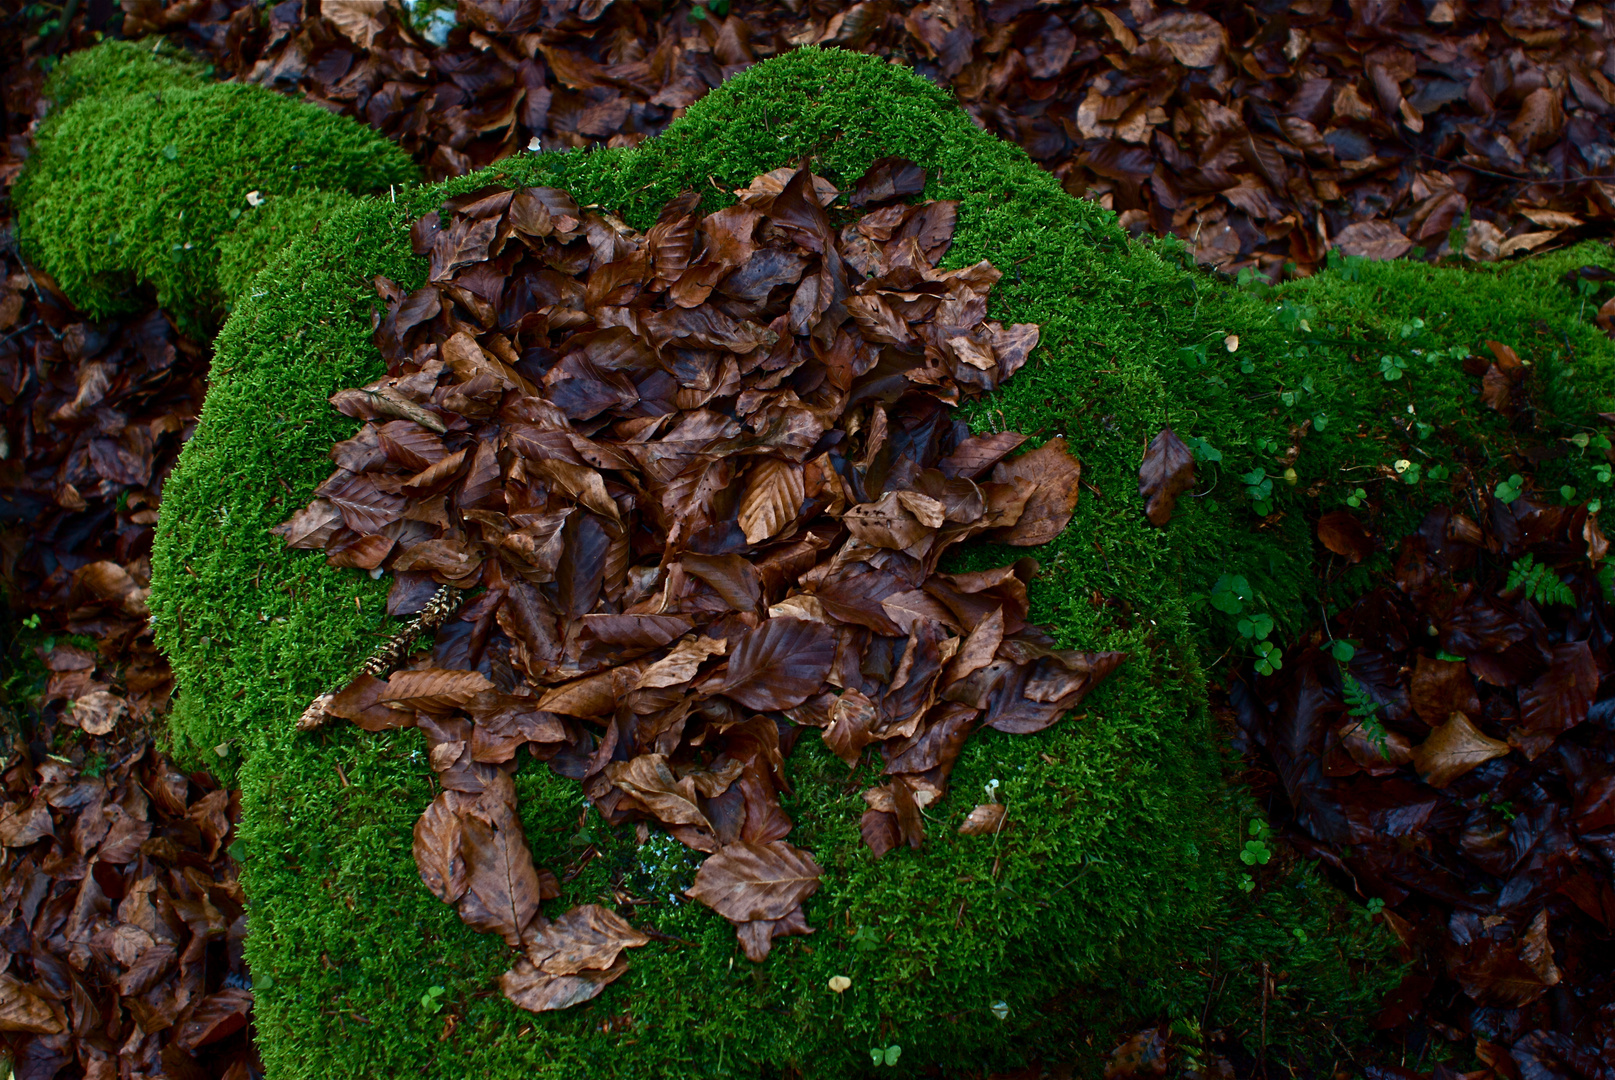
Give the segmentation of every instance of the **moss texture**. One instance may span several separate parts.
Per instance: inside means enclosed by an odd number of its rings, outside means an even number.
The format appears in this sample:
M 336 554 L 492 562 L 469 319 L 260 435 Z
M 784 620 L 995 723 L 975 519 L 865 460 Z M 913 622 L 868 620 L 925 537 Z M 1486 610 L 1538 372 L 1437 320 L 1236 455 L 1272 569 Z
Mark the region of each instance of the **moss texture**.
M 194 64 L 121 43 L 90 50 L 82 61 L 68 63 L 52 84 L 70 104 L 58 109 L 42 124 L 37 150 L 14 189 L 18 237 L 27 259 L 46 268 L 76 305 L 96 318 L 128 309 L 140 299 L 134 288 L 147 285 L 188 332 L 202 336 L 216 326 L 224 299 L 219 286 L 219 243 L 252 208 L 248 193 L 272 199 L 314 189 L 362 194 L 417 179 L 419 171 L 401 150 L 358 124 L 258 87 L 206 82 Z
M 1591 246 L 1505 271 L 1473 274 L 1409 264 L 1352 265 L 1278 291 L 1232 286 L 1185 268 L 1177 244 L 1129 242 L 1106 210 L 1070 198 L 1018 150 L 981 133 L 935 86 L 872 58 L 806 48 L 735 77 L 638 150 L 520 157 L 472 177 L 337 209 L 245 286 L 247 264 L 227 264 L 235 306 L 221 337 L 202 423 L 165 491 L 151 603 L 182 688 L 170 731 L 177 748 L 239 778 L 245 815 L 241 835 L 262 1048 L 276 1078 L 337 1075 L 749 1076 L 789 1066 L 811 1077 L 856 1074 L 872 1046 L 902 1045 L 900 1071 L 928 1064 L 999 1067 L 1072 1049 L 1058 998 L 1074 984 L 1113 988 L 1091 1015 L 1133 1004 L 1172 1011 L 1205 995 L 1196 966 L 1214 941 L 1237 955 L 1293 956 L 1295 995 L 1347 1010 L 1395 976 L 1383 935 L 1356 934 L 1346 956 L 1329 902 L 1275 889 L 1248 899 L 1235 890 L 1237 799 L 1224 785 L 1204 707 L 1203 663 L 1237 639 L 1232 616 L 1203 602 L 1218 576 L 1239 573 L 1253 586 L 1245 605 L 1298 629 L 1316 610 L 1310 515 L 1333 507 L 1378 466 L 1419 455 L 1418 419 L 1459 444 L 1483 478 L 1514 471 L 1495 456 L 1509 425 L 1479 407 L 1457 354 L 1495 336 L 1535 362 L 1538 423 L 1568 433 L 1610 403 L 1615 356 L 1554 278 L 1564 267 L 1613 260 Z M 558 184 L 644 228 L 666 200 L 694 186 L 714 209 L 755 174 L 812 156 L 816 169 L 844 182 L 893 152 L 931 169 L 929 196 L 961 200 L 952 266 L 987 257 L 1007 272 L 994 292 L 992 317 L 1043 326 L 1037 359 L 971 417 L 977 426 L 1066 435 L 1083 456 L 1088 485 L 1070 529 L 1041 551 L 1032 612 L 1069 646 L 1129 649 L 1135 657 L 1073 717 L 1033 739 L 983 733 L 967 747 L 925 849 L 871 861 L 857 843 L 860 780 L 808 738 L 792 757 L 794 839 L 814 850 L 828 874 L 806 911 L 818 934 L 783 942 L 761 967 L 740 958 L 727 924 L 677 896 L 694 865 L 676 845 L 606 831 L 572 784 L 532 767 L 517 777 L 538 862 L 563 868 L 593 842 L 600 850 L 556 905 L 601 899 L 615 882 L 649 900 L 641 917 L 668 938 L 634 954 L 629 974 L 593 1004 L 540 1019 L 519 1012 L 489 991 L 509 957 L 502 943 L 472 933 L 417 883 L 408 834 L 432 792 L 418 733 L 292 735 L 291 719 L 387 632 L 384 586 L 268 536 L 329 472 L 328 448 L 355 428 L 325 404 L 330 392 L 371 379 L 382 365 L 369 341 L 375 273 L 414 288 L 425 272 L 407 246 L 408 223 L 449 195 L 493 182 Z M 1166 422 L 1223 453 L 1165 531 L 1144 524 L 1135 486 L 1142 447 Z M 1377 533 L 1391 536 L 1446 493 L 1441 482 L 1376 480 Z M 995 840 L 957 838 L 951 831 L 989 777 L 1001 780 L 1014 828 Z M 1259 528 L 1239 473 L 1272 472 L 1303 418 L 1295 487 L 1273 480 L 1272 516 Z M 1019 554 L 980 547 L 964 560 L 996 566 Z M 428 987 L 445 986 L 440 1014 L 418 1004 Z M 1380 374 L 1386 354 L 1409 364 L 1395 383 Z M 850 975 L 854 987 L 839 998 L 825 988 L 831 974 Z M 195 292 L 224 288 L 199 271 Z

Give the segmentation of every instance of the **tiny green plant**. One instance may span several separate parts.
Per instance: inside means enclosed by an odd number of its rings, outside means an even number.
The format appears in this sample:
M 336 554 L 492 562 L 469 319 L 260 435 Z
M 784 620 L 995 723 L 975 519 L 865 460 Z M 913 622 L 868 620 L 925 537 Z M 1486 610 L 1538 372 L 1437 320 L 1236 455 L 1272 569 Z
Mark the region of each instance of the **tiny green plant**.
M 1227 614 L 1236 615 L 1243 613 L 1245 603 L 1253 599 L 1253 593 L 1247 580 L 1241 575 L 1221 575 L 1215 583 L 1208 599 L 1214 608 Z
M 1272 481 L 1260 466 L 1243 475 L 1239 479 L 1246 485 L 1246 493 L 1251 499 L 1253 504 L 1252 509 L 1257 514 L 1264 517 L 1271 513 Z
M 1267 843 L 1271 836 L 1271 831 L 1267 823 L 1259 819 L 1253 819 L 1250 823 L 1248 831 L 1252 839 L 1247 840 L 1239 854 L 1240 861 L 1249 866 L 1265 865 L 1271 860 L 1273 852 Z
M 1534 556 L 1527 554 L 1512 566 L 1506 585 L 1507 592 L 1522 588 L 1527 597 L 1539 604 L 1547 605 L 1554 604 L 1575 607 L 1576 601 L 1574 593 L 1547 564 L 1536 564 Z
M 1519 474 L 1513 474 L 1507 479 L 1499 483 L 1494 492 L 1495 497 L 1506 503 L 1511 503 L 1517 500 L 1523 492 L 1525 482 L 1523 477 Z
M 1408 365 L 1405 357 L 1386 355 L 1381 357 L 1380 364 L 1380 371 L 1385 381 L 1390 382 L 1402 379 Z
M 1345 640 L 1335 640 L 1330 647 L 1330 653 L 1339 663 L 1347 663 L 1355 657 L 1356 649 L 1352 642 Z
M 1342 680 L 1344 700 L 1350 714 L 1358 723 L 1359 727 L 1366 737 L 1383 753 L 1387 741 L 1387 733 L 1378 715 L 1379 705 L 1358 680 L 1349 673 L 1343 673 Z
M 854 948 L 862 952 L 872 951 L 881 945 L 881 936 L 872 926 L 859 925 L 855 930 L 851 940 Z
M 1202 464 L 1216 463 L 1222 460 L 1221 452 L 1204 439 L 1199 437 L 1189 437 L 1187 443 L 1196 461 Z
M 697 21 L 705 20 L 710 16 L 722 17 L 726 16 L 730 8 L 731 0 L 710 0 L 704 5 L 699 4 L 694 6 L 690 13 L 690 19 Z
M 1257 640 L 1253 646 L 1257 658 L 1254 665 L 1256 671 L 1265 676 L 1270 676 L 1282 667 L 1282 652 L 1274 643 L 1264 640 Z
M 440 1012 L 442 1008 L 442 998 L 446 992 L 446 987 L 439 985 L 435 985 L 428 988 L 418 1001 L 423 1012 L 434 1015 Z
M 41 624 L 39 613 L 31 613 L 22 620 L 22 624 L 26 629 L 33 630 L 37 630 Z
M 894 1044 L 884 1047 L 870 1048 L 872 1064 L 876 1066 L 895 1066 L 900 1058 L 902 1051 L 900 1045 Z
M 1368 495 L 1363 487 L 1356 487 L 1352 493 L 1346 497 L 1345 501 L 1347 505 L 1353 508 L 1359 508 L 1367 502 Z

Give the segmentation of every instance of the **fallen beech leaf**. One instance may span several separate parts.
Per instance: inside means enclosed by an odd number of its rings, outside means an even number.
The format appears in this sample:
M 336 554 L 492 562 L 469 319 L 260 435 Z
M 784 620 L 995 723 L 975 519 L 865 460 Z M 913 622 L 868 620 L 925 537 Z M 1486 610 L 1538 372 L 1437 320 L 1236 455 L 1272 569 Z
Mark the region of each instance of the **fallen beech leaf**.
M 1374 549 L 1373 539 L 1358 519 L 1347 511 L 1334 511 L 1320 516 L 1317 527 L 1318 540 L 1330 551 L 1347 559 L 1355 564 L 1370 556 Z
M 1585 721 L 1600 683 L 1599 669 L 1587 641 L 1580 641 L 1552 647 L 1549 669 L 1528 687 L 1522 688 L 1519 694 L 1522 725 L 1530 731 L 1557 735 Z
M 1335 246 L 1345 255 L 1362 257 L 1374 260 L 1385 260 L 1401 258 L 1412 248 L 1413 242 L 1400 231 L 1393 223 L 1377 219 L 1357 222 L 1344 228 L 1335 238 Z
M 624 762 L 612 762 L 604 769 L 607 777 L 643 805 L 662 822 L 669 825 L 686 824 L 710 829 L 710 824 L 699 808 L 695 784 L 691 779 L 676 779 L 662 754 L 643 754 Z
M 768 619 L 760 628 L 747 632 L 731 650 L 726 678 L 717 690 L 742 705 L 757 710 L 783 709 L 798 705 L 822 686 L 835 654 L 835 635 L 824 625 L 792 618 Z
M 579 974 L 587 970 L 608 970 L 616 964 L 623 949 L 647 945 L 651 939 L 611 911 L 594 904 L 586 904 L 570 910 L 531 936 L 526 946 L 528 959 L 543 973 L 554 976 Z
M 127 701 L 105 690 L 95 690 L 74 700 L 67 719 L 91 736 L 104 736 L 110 734 L 127 711 Z
M 477 931 L 499 933 L 512 947 L 519 944 L 523 932 L 538 913 L 540 883 L 519 819 L 512 806 L 497 800 L 487 811 L 488 821 L 474 814 L 461 815 L 461 850 L 466 865 L 467 887 L 458 904 L 461 919 Z
M 739 842 L 727 845 L 703 862 L 692 886 L 684 894 L 705 904 L 730 921 L 738 923 L 759 919 L 781 919 L 819 888 L 821 870 L 808 852 L 781 841 L 773 841 L 765 844 Z
M 1191 68 L 1208 68 L 1215 64 L 1226 46 L 1227 38 L 1223 26 L 1210 16 L 1199 12 L 1172 11 L 1140 26 L 1138 33 L 1145 41 L 1158 40 L 1165 44 L 1179 63 Z
M 346 37 L 361 49 L 371 49 L 376 35 L 386 27 L 388 21 L 382 16 L 386 10 L 384 5 L 373 0 L 323 0 L 319 13 Z
M 860 823 L 860 833 L 863 841 L 877 860 L 893 849 L 902 841 L 895 812 L 870 808 L 863 813 Z
M 1477 913 L 1466 911 L 1455 912 L 1450 921 L 1449 934 L 1454 947 L 1448 959 L 1448 968 L 1467 994 L 1480 1005 L 1504 1008 L 1518 1008 L 1538 1000 L 1561 981 L 1562 975 L 1554 962 L 1552 946 L 1548 938 L 1547 913 L 1544 909 L 1534 918 L 1524 934 L 1517 937 L 1506 921 L 1500 920 L 1500 925 L 1490 926 Z
M 1005 817 L 1005 806 L 997 802 L 977 805 L 969 814 L 957 831 L 962 835 L 995 835 L 1001 830 Z
M 848 202 L 854 208 L 880 205 L 923 192 L 925 184 L 925 172 L 921 167 L 905 158 L 892 156 L 881 158 L 873 162 L 856 184 Z
M 0 1031 L 6 1031 L 39 1034 L 54 1034 L 64 1029 L 64 1019 L 61 1013 L 11 974 L 0 972 Z
M 1435 729 L 1423 744 L 1414 749 L 1412 760 L 1423 779 L 1433 787 L 1444 788 L 1454 780 L 1489 760 L 1507 754 L 1510 748 L 1508 743 L 1491 738 L 1478 731 L 1462 712 L 1454 712 L 1445 724 Z
M 453 796 L 448 792 L 440 792 L 426 808 L 413 830 L 413 853 L 421 879 L 432 893 L 445 903 L 455 904 L 465 892 L 469 882 L 467 865 L 461 851 L 462 824 L 452 807 Z
M 752 468 L 739 508 L 738 522 L 748 544 L 757 544 L 776 534 L 795 518 L 805 498 L 805 490 L 802 465 L 765 457 Z
M 0 810 L 0 845 L 9 848 L 25 847 L 47 836 L 53 835 L 53 824 L 48 805 L 42 800 L 31 799 L 25 802 L 8 802 Z
M 1146 516 L 1153 525 L 1163 527 L 1169 522 L 1179 495 L 1195 485 L 1193 454 L 1169 427 L 1164 427 L 1146 449 L 1139 471 L 1139 494 L 1146 499 Z
M 623 975 L 629 969 L 626 957 L 621 955 L 612 966 L 604 970 L 585 970 L 569 975 L 551 975 L 541 971 L 525 956 L 518 959 L 511 969 L 499 977 L 499 985 L 506 998 L 519 1007 L 535 1013 L 559 1010 L 593 999 L 608 985 Z
M 1014 525 L 988 533 L 989 538 L 1013 546 L 1036 546 L 1053 540 L 1069 523 L 1080 493 L 1081 464 L 1069 451 L 1064 436 L 1057 436 L 1036 450 L 999 464 L 993 468 L 993 479 L 998 482 L 1031 481 L 1035 487 Z
M 1596 513 L 1589 513 L 1580 537 L 1585 541 L 1588 561 L 1596 567 L 1606 557 L 1609 547 L 1609 542 L 1600 527 Z

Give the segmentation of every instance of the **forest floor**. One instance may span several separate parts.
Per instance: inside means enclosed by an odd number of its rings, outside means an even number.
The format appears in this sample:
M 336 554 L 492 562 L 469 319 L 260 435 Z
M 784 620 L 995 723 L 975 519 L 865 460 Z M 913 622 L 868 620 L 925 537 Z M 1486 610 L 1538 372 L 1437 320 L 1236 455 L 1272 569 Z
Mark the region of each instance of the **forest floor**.
M 15 1050 L 18 1077 L 119 1076 L 118 1057 L 145 1062 L 139 1075 L 254 1077 L 244 907 L 229 849 L 239 800 L 205 772 L 183 773 L 158 749 L 172 679 L 146 628 L 149 552 L 163 485 L 202 405 L 211 347 L 183 336 L 161 309 L 94 324 L 18 259 L 7 192 L 28 156 L 43 80 L 57 58 L 105 37 L 168 35 L 231 77 L 301 96 L 369 124 L 410 151 L 431 179 L 462 174 L 524 149 L 632 145 L 658 132 L 731 72 L 806 43 L 888 56 L 945 85 L 984 127 L 1021 146 L 1070 192 L 1115 210 L 1127 230 L 1181 236 L 1202 265 L 1246 283 L 1312 273 L 1333 254 L 1486 263 L 1610 236 L 1615 213 L 1615 10 L 1568 0 L 1301 0 L 1216 3 L 924 0 L 521 4 L 476 0 L 396 8 L 358 0 L 141 0 L 4 4 L 0 6 L 4 138 L 0 162 L 0 577 L 6 595 L 3 806 L 0 810 L 0 1027 Z M 1501 688 L 1561 717 L 1557 736 L 1490 741 L 1474 729 L 1448 732 L 1486 760 L 1493 789 L 1467 812 L 1439 792 L 1448 782 L 1381 730 L 1375 744 L 1292 727 L 1321 638 L 1296 643 L 1280 677 L 1256 678 L 1240 660 L 1215 673 L 1229 743 L 1274 823 L 1277 861 L 1314 858 L 1402 938 L 1411 974 L 1385 1003 L 1371 1044 L 1346 1048 L 1333 1066 L 1275 1060 L 1230 1033 L 1198 1074 L 1445 1076 L 1513 1080 L 1615 1077 L 1615 689 L 1591 658 L 1563 644 L 1474 679 L 1453 660 L 1416 660 L 1405 629 L 1430 615 L 1442 576 L 1473 569 L 1464 530 L 1482 528 L 1505 552 L 1549 564 L 1605 558 L 1594 505 L 1543 506 L 1517 499 L 1504 512 L 1445 515 L 1405 542 L 1394 576 L 1332 624 L 1389 671 L 1413 668 L 1405 711 L 1438 725 L 1453 709 L 1484 717 Z M 1513 642 L 1580 636 L 1608 650 L 1612 623 L 1606 591 L 1496 569 L 1471 595 L 1497 599 L 1487 631 Z M 1171 1019 L 1144 1017 L 1112 1056 L 1106 1076 L 1178 1074 L 1191 1067 Z M 1609 273 L 1590 267 L 1570 282 L 1615 335 Z M 1395 857 L 1351 851 L 1398 813 L 1408 841 Z M 75 940 L 76 927 L 115 904 L 130 914 L 116 935 Z M 1322 543 L 1349 558 L 1354 536 L 1335 532 Z M 1296 744 L 1322 755 L 1321 772 L 1293 757 Z M 1014 1075 L 1071 1075 L 1069 1062 Z M 120 954 L 159 958 L 123 970 Z

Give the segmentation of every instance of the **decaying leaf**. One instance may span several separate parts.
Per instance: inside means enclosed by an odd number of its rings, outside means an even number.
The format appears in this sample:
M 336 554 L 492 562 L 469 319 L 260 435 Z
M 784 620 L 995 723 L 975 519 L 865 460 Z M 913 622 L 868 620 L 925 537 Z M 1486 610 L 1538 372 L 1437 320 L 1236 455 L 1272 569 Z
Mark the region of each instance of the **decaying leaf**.
M 1191 451 L 1169 427 L 1165 427 L 1149 444 L 1139 470 L 1139 494 L 1146 499 L 1146 516 L 1153 525 L 1164 527 L 1171 518 L 1178 496 L 1195 485 L 1194 460 Z
M 1489 760 L 1507 754 L 1510 748 L 1507 742 L 1491 738 L 1479 731 L 1463 713 L 1454 711 L 1443 725 L 1435 729 L 1425 741 L 1413 751 L 1413 762 L 1423 778 L 1434 787 L 1443 788 L 1459 777 Z

